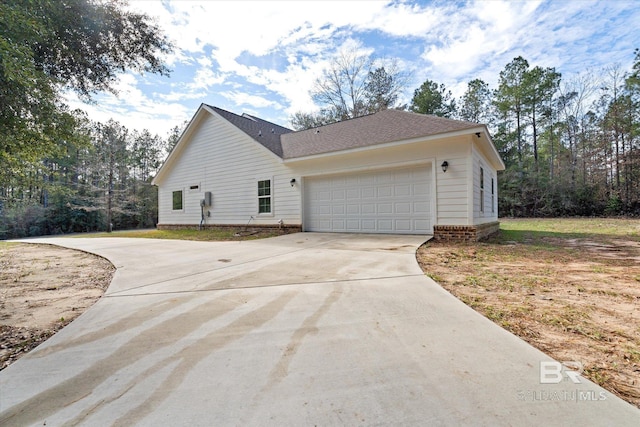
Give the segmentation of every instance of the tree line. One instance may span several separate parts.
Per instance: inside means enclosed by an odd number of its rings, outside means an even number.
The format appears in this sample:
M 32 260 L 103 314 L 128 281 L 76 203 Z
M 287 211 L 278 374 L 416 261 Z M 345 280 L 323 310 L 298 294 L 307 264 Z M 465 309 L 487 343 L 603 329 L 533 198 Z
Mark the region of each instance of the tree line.
M 154 227 L 157 221 L 157 188 L 150 183 L 162 162 L 179 138 L 181 127 L 177 126 L 164 138 L 145 130 L 130 130 L 113 120 L 103 123 L 90 121 L 80 115 L 80 128 L 75 129 L 75 139 L 61 141 L 55 153 L 50 154 L 35 165 L 25 164 L 4 177 L 0 191 L 0 238 L 6 238 L 80 232 Z
M 410 103 L 402 105 L 397 102 L 409 78 L 392 63 L 390 67 L 367 56 L 350 52 L 339 55 L 316 81 L 310 93 L 320 108 L 316 113 L 297 112 L 290 120 L 294 129 L 304 129 L 364 115 L 388 108 L 393 108 L 486 124 L 507 169 L 499 174 L 499 211 L 502 216 L 547 216 L 640 215 L 640 50 L 636 49 L 632 69 L 624 70 L 618 65 L 612 65 L 600 70 L 589 70 L 565 80 L 554 67 L 531 66 L 524 57 L 516 57 L 501 70 L 495 89 L 481 79 L 471 79 L 462 97 L 456 99 L 443 83 L 427 80 L 414 90 Z
M 3 0 L 0 4 L 0 238 L 22 237 L 45 234 L 109 229 L 113 223 L 123 227 L 150 226 L 155 223 L 155 191 L 148 183 L 158 166 L 158 155 L 171 143 L 147 132 L 130 132 L 116 122 L 92 123 L 79 111 L 71 111 L 64 101 L 63 93 L 69 89 L 90 102 L 93 94 L 103 91 L 115 92 L 113 86 L 119 74 L 127 70 L 168 75 L 169 71 L 160 58 L 174 48 L 147 15 L 126 11 L 120 1 L 101 2 L 90 0 Z

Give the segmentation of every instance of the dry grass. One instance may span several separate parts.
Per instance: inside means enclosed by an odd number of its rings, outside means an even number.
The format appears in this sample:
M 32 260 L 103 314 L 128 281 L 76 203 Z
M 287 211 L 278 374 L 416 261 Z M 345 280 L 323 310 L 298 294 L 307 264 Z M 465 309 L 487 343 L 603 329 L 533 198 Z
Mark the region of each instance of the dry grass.
M 558 360 L 580 360 L 585 368 L 585 376 L 634 405 L 640 406 L 640 221 L 617 219 L 554 219 L 550 220 L 502 220 L 501 233 L 488 241 L 471 245 L 429 243 L 418 250 L 418 261 L 426 273 L 457 297 L 496 323 Z

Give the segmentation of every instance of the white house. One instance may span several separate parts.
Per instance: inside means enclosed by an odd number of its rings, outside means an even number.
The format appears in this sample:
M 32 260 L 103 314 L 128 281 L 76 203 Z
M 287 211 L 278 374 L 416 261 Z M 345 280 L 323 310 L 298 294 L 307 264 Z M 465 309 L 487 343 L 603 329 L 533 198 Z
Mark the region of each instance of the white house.
M 433 234 L 436 239 L 477 240 L 498 230 L 497 193 L 497 171 L 505 168 L 485 125 L 396 110 L 389 110 L 312 129 L 297 132 L 246 114 L 241 116 L 202 103 L 153 181 L 159 190 L 159 229 L 190 226 L 279 227 L 296 230 L 327 232 L 417 234 Z

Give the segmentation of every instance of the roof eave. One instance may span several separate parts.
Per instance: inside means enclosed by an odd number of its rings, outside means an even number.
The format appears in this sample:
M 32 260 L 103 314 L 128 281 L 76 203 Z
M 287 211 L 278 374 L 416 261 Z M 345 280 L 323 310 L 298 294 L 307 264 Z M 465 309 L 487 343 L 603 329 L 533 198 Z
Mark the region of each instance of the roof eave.
M 499 153 L 493 141 L 486 125 L 482 124 L 481 126 L 486 136 L 487 144 L 488 147 L 496 162 L 493 166 L 498 171 L 502 171 L 506 169 L 506 166 Z

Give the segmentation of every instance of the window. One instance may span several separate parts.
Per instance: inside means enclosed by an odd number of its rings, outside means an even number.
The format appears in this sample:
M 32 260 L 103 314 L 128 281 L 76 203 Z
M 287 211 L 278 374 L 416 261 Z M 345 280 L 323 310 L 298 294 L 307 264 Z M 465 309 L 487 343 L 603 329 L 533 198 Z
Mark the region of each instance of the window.
M 480 212 L 484 212 L 484 171 L 483 167 L 480 167 Z
M 272 213 L 272 197 L 271 180 L 259 180 L 258 183 L 258 214 L 268 214 Z
M 172 209 L 175 210 L 182 210 L 183 208 L 183 192 L 184 191 L 181 190 L 177 191 L 173 191 L 172 196 Z
M 494 178 L 492 178 L 491 181 L 491 197 L 492 213 L 495 213 L 495 199 L 494 182 Z

